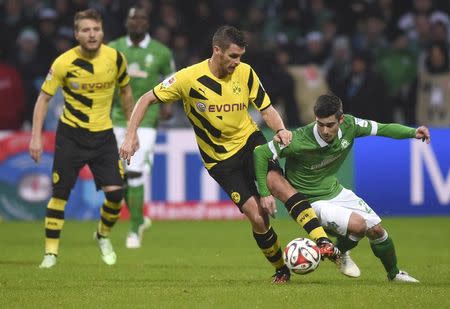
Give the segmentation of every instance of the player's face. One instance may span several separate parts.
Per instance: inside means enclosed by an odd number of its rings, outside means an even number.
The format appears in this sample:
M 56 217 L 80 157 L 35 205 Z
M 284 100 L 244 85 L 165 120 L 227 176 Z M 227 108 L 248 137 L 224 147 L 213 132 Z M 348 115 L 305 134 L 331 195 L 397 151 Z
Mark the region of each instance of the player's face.
M 235 44 L 231 44 L 226 50 L 223 50 L 219 47 L 217 47 L 217 51 L 219 58 L 219 66 L 221 71 L 227 75 L 232 74 L 238 65 L 240 64 L 242 55 L 245 53 L 245 48 L 240 47 Z
M 75 32 L 75 39 L 80 43 L 81 48 L 89 52 L 93 52 L 97 51 L 102 43 L 104 35 L 102 27 L 102 23 L 91 19 L 83 19 L 78 22 L 78 28 Z
M 133 37 L 134 36 L 142 36 L 146 34 L 148 30 L 149 26 L 149 22 L 147 13 L 142 9 L 131 8 L 129 12 L 126 23 L 126 27 L 129 35 Z
M 325 142 L 330 143 L 335 139 L 338 133 L 339 127 L 343 120 L 343 114 L 339 119 L 334 115 L 331 116 L 323 118 L 316 117 L 316 121 L 318 129 L 319 134 L 320 136 Z

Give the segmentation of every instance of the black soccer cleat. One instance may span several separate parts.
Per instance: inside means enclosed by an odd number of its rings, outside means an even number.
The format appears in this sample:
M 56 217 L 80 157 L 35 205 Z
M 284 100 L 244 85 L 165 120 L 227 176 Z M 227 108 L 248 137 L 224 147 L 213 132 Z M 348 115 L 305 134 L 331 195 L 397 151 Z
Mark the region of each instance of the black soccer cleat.
M 282 284 L 287 283 L 290 279 L 291 274 L 290 271 L 286 265 L 285 265 L 278 269 L 277 269 L 275 273 L 272 277 L 272 283 L 277 284 Z
M 320 237 L 322 238 L 317 239 L 316 243 L 319 248 L 319 249 L 321 256 L 322 261 L 326 258 L 335 263 L 338 263 L 340 259 L 341 255 L 341 254 L 338 248 L 334 246 L 334 245 L 331 241 L 331 240 L 325 237 Z

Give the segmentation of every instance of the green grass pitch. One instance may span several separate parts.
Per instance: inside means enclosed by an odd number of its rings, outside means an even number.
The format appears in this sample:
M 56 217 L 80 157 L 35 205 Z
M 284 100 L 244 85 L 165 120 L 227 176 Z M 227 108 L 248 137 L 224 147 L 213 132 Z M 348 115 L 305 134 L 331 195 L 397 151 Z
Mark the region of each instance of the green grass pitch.
M 146 233 L 143 248 L 135 250 L 125 249 L 124 243 L 128 222 L 119 222 L 113 232 L 112 236 L 119 262 L 114 266 L 107 266 L 101 261 L 98 250 L 92 238 L 96 222 L 66 222 L 63 232 L 58 263 L 54 269 L 44 270 L 37 269 L 43 255 L 43 222 L 0 222 L 0 308 L 243 308 L 450 308 L 450 247 L 447 242 L 450 232 L 450 217 L 428 217 L 424 218 L 386 218 L 383 223 L 395 241 L 400 267 L 420 280 L 421 284 L 404 284 L 388 282 L 381 264 L 372 254 L 366 239 L 362 240 L 357 248 L 352 251 L 352 256 L 361 269 L 363 275 L 357 279 L 351 279 L 341 275 L 329 261 L 322 262 L 316 271 L 305 276 L 293 275 L 290 284 L 279 286 L 272 285 L 269 278 L 274 272 L 257 248 L 251 234 L 250 227 L 247 221 L 157 222 Z M 272 222 L 282 246 L 293 238 L 306 235 L 291 219 L 277 219 Z

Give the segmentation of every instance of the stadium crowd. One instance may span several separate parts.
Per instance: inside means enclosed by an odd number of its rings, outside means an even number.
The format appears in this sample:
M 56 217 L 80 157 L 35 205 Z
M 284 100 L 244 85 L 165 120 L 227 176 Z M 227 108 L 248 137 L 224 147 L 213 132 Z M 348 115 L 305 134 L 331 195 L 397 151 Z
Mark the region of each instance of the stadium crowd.
M 210 43 L 212 33 L 222 24 L 233 25 L 245 31 L 248 45 L 244 60 L 254 67 L 272 100 L 291 128 L 313 121 L 312 106 L 319 95 L 331 91 L 342 98 L 345 112 L 381 122 L 397 122 L 410 125 L 422 124 L 434 127 L 448 127 L 450 123 L 450 68 L 449 64 L 450 22 L 450 1 L 446 0 L 352 0 L 342 1 L 320 0 L 253 0 L 249 1 L 227 0 L 141 0 L 137 1 L 123 0 L 2 0 L 0 4 L 0 21 L 2 32 L 0 39 L 0 106 L 2 110 L 0 118 L 0 130 L 29 129 L 34 105 L 42 83 L 54 58 L 75 45 L 72 22 L 75 12 L 91 7 L 97 9 L 103 16 L 106 42 L 125 34 L 124 20 L 129 7 L 137 2 L 146 7 L 150 16 L 150 35 L 170 47 L 174 54 L 177 68 L 184 67 L 209 57 L 211 52 Z M 62 102 L 52 104 L 45 128 L 50 130 L 55 129 Z M 163 125 L 179 127 L 189 124 L 181 112 Z

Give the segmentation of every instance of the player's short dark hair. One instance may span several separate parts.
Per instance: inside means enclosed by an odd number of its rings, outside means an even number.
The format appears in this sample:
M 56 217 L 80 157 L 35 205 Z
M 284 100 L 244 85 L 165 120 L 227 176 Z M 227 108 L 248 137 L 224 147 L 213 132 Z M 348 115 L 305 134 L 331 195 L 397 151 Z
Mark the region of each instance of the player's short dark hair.
M 241 31 L 236 28 L 232 26 L 225 25 L 220 27 L 213 35 L 212 44 L 214 46 L 219 46 L 222 50 L 226 50 L 231 44 L 235 44 L 242 48 L 246 47 L 247 43 L 245 39 L 244 35 Z
M 96 21 L 102 23 L 102 17 L 100 13 L 93 9 L 88 9 L 86 10 L 77 12 L 74 17 L 74 28 L 76 32 L 78 29 L 78 25 L 80 20 L 87 19 L 95 20 Z
M 330 116 L 335 115 L 338 120 L 343 113 L 343 105 L 341 99 L 337 96 L 333 94 L 325 94 L 319 96 L 314 106 L 314 113 L 316 117 L 321 118 L 325 118 Z

